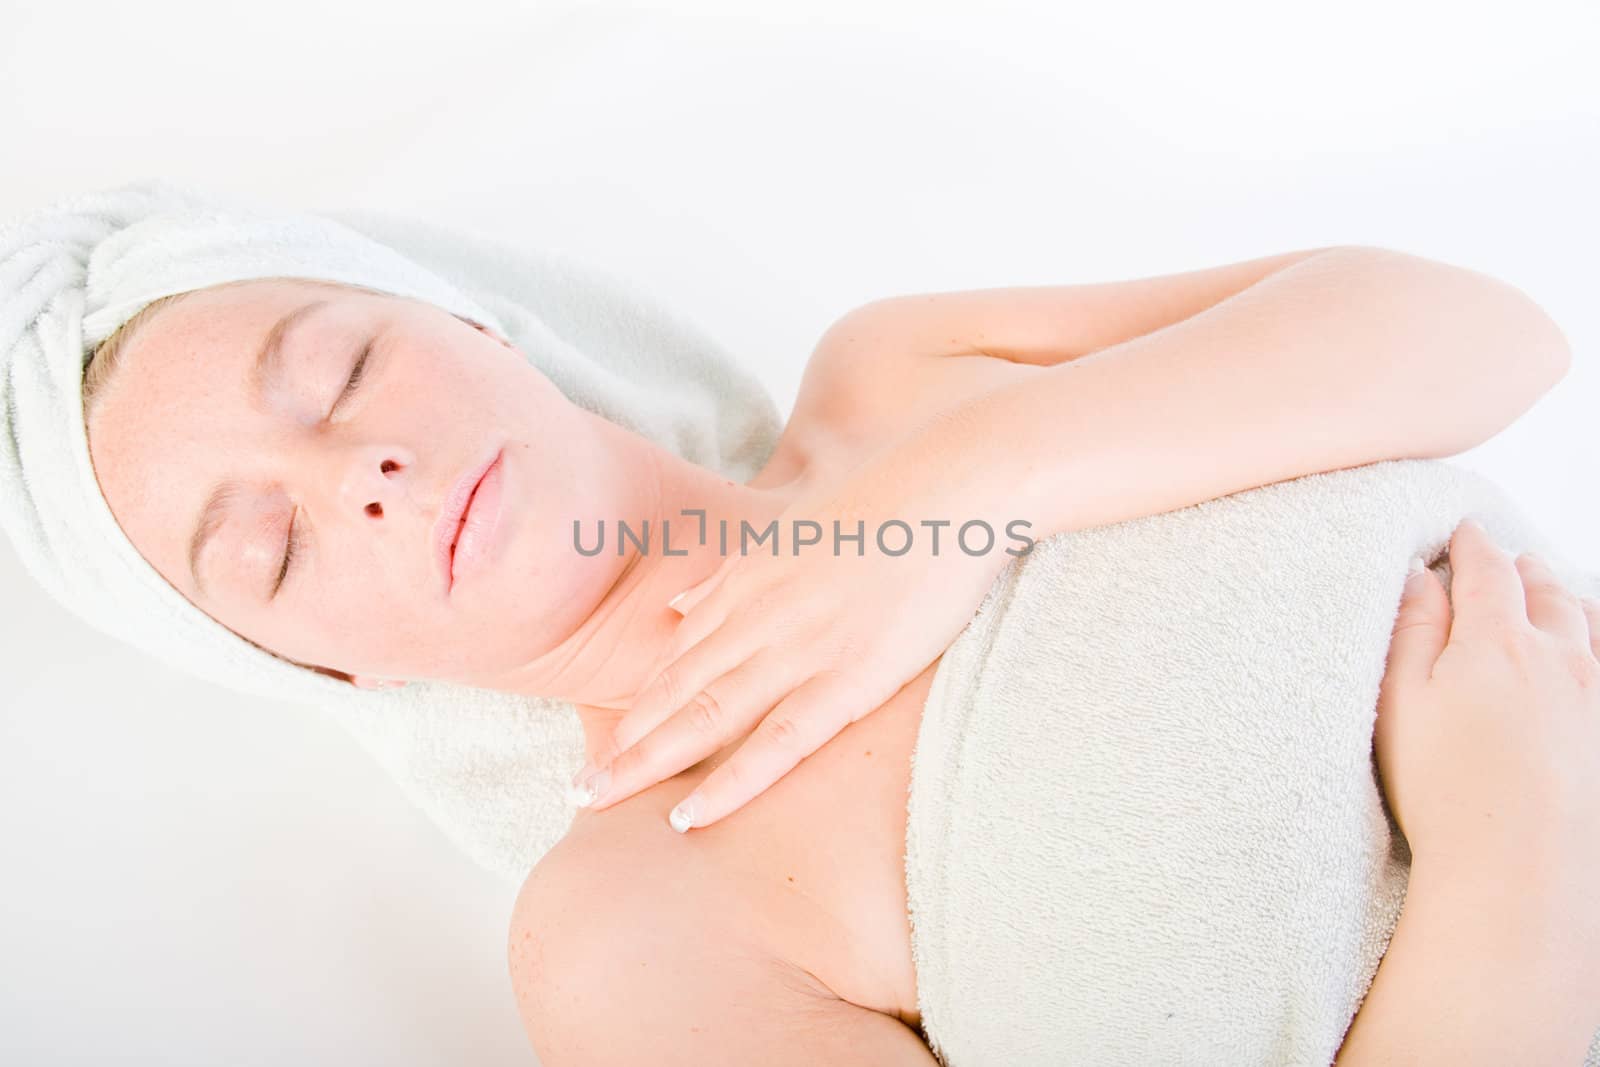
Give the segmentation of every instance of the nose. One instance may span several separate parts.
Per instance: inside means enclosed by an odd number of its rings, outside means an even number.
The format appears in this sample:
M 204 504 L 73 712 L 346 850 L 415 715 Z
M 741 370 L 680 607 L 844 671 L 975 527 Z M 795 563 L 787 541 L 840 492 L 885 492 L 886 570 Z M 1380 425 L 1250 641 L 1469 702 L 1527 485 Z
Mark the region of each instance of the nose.
M 396 518 L 411 493 L 412 471 L 414 456 L 401 446 L 365 443 L 352 446 L 337 468 L 334 505 L 342 514 L 371 519 Z

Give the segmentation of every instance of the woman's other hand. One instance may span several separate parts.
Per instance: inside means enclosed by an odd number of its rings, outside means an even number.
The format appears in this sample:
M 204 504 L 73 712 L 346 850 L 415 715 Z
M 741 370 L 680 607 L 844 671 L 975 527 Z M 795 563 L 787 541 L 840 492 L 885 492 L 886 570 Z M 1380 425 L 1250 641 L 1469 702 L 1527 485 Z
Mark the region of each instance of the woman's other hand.
M 939 657 L 969 622 L 1005 564 L 1032 549 L 1031 523 L 1007 512 L 1012 495 L 1003 479 L 962 478 L 958 461 L 930 451 L 930 434 L 878 452 L 840 483 L 802 495 L 778 518 L 779 552 L 763 545 L 741 555 L 730 528 L 728 558 L 711 577 L 691 588 L 674 605 L 684 616 L 658 671 L 618 722 L 595 762 L 609 777 L 591 804 L 597 810 L 653 785 L 716 753 L 747 732 L 751 735 L 701 782 L 668 819 L 677 831 L 713 824 L 757 796 L 851 723 L 877 709 Z M 804 534 L 821 540 L 796 549 L 795 523 L 809 523 Z
M 1579 1064 L 1600 1023 L 1600 910 L 1594 906 L 1600 843 L 1600 609 L 1565 590 L 1541 562 L 1524 554 L 1512 562 L 1475 523 L 1463 522 L 1451 542 L 1451 598 L 1430 570 L 1413 577 L 1403 593 L 1380 695 L 1375 741 L 1385 793 L 1413 852 L 1403 908 L 1367 994 L 1338 1052 L 1337 1067 L 1435 1063 L 1473 1067 L 1509 1064 Z
M 1568 592 L 1541 561 L 1527 554 L 1510 559 L 1474 520 L 1455 529 L 1450 547 L 1451 597 L 1427 568 L 1407 580 L 1378 702 L 1375 742 L 1386 797 L 1413 851 L 1413 860 L 1474 877 L 1525 878 L 1539 894 L 1562 893 L 1565 900 L 1593 899 L 1595 871 L 1600 869 L 1600 604 Z

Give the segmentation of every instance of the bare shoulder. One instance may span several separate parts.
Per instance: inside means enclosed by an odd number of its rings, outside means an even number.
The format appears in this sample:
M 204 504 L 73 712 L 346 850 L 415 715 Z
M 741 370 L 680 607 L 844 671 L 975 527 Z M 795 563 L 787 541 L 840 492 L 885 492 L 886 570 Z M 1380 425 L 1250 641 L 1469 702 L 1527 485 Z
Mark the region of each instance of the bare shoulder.
M 535 1053 L 544 1067 L 621 1067 L 644 1063 L 665 1067 L 720 1063 L 878 1065 L 928 1067 L 936 1062 L 917 1033 L 896 1018 L 841 1000 L 813 975 L 780 958 L 759 940 L 762 923 L 750 914 L 752 902 L 691 870 L 677 874 L 652 859 L 628 856 L 628 872 L 592 853 L 598 840 L 582 840 L 563 851 L 560 844 L 532 871 L 517 898 L 508 935 L 508 963 L 516 1002 Z
M 791 422 L 801 425 L 805 434 L 856 452 L 897 439 L 927 419 L 987 391 L 1041 373 L 1044 368 L 975 352 L 952 354 L 912 347 L 911 337 L 893 321 L 886 304 L 868 304 L 847 314 L 824 333 L 810 356 L 800 384 Z

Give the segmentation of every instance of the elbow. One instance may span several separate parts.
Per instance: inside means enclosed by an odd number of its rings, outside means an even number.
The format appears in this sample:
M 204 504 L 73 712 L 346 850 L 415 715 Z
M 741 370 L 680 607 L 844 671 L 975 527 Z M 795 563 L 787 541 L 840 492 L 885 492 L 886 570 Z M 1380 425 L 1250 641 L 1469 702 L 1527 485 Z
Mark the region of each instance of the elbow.
M 1473 276 L 1484 284 L 1475 309 L 1469 305 L 1466 313 L 1482 332 L 1464 347 L 1468 353 L 1475 352 L 1488 386 L 1499 389 L 1503 395 L 1497 402 L 1510 405 L 1514 413 L 1508 423 L 1533 406 L 1568 374 L 1573 360 L 1571 345 L 1557 323 L 1527 294 L 1511 284 L 1482 275 Z M 1472 373 L 1473 367 L 1463 366 L 1456 373 Z
M 1543 395 L 1563 379 L 1571 369 L 1573 356 L 1571 344 L 1559 325 L 1543 308 L 1526 293 L 1508 283 L 1494 281 L 1506 293 L 1507 303 L 1506 317 L 1511 324 L 1507 329 L 1507 343 L 1499 358 L 1513 363 L 1513 373 L 1527 376 L 1535 398 Z
M 1511 283 L 1481 272 L 1381 246 L 1341 244 L 1322 253 L 1354 268 L 1372 270 L 1376 276 L 1419 297 L 1437 326 L 1437 336 L 1455 341 L 1446 358 L 1456 361 L 1440 369 L 1445 373 L 1489 372 L 1511 391 L 1530 390 L 1535 400 L 1565 378 L 1574 360 L 1570 342 L 1555 320 L 1529 294 Z
M 1488 300 L 1494 313 L 1504 317 L 1500 329 L 1489 336 L 1501 338 L 1504 348 L 1499 354 L 1500 360 L 1513 363 L 1513 373 L 1527 375 L 1536 396 L 1541 395 L 1563 379 L 1570 369 L 1573 359 L 1571 343 L 1553 317 L 1525 291 L 1505 281 L 1472 272 L 1467 272 L 1486 284 L 1499 297 L 1499 301 Z
M 1571 368 L 1573 360 L 1571 348 L 1564 335 L 1556 328 L 1559 342 L 1554 348 L 1547 372 L 1547 380 L 1540 390 L 1541 396 L 1565 378 Z
M 1554 340 L 1551 346 L 1550 373 L 1551 377 L 1546 389 L 1550 388 L 1563 379 L 1570 370 L 1573 362 L 1571 345 L 1563 331 L 1553 321 L 1549 319 L 1550 329 L 1554 336 Z

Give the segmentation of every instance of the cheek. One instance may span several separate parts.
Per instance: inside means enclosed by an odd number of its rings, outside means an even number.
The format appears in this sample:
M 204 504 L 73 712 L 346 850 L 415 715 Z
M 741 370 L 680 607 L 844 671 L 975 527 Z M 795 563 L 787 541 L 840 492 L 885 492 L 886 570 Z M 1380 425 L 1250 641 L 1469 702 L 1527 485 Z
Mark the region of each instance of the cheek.
M 284 636 L 285 645 L 275 650 L 302 662 L 320 665 L 351 673 L 402 676 L 431 673 L 427 663 L 431 654 L 437 654 L 439 643 L 415 632 L 409 627 L 370 620 L 363 625 L 348 627 L 329 626 L 297 628 L 294 634 Z
M 252 639 L 291 659 L 358 673 L 409 670 L 418 648 L 427 648 L 432 643 L 426 618 L 419 619 L 419 598 L 406 599 L 400 590 L 385 588 L 384 577 L 369 561 L 353 567 L 343 567 L 336 581 L 308 581 L 291 594 L 287 588 L 280 595 L 287 609 L 256 625 L 261 635 L 250 633 Z
M 563 637 L 590 615 L 613 585 L 625 561 L 617 555 L 618 521 L 626 521 L 636 537 L 644 535 L 643 515 L 631 512 L 640 496 L 635 487 L 606 478 L 604 471 L 629 469 L 626 461 L 597 464 L 587 469 L 574 466 L 584 458 L 576 449 L 538 451 L 531 445 L 522 450 L 524 477 L 518 479 L 511 573 L 506 584 L 496 591 L 497 609 L 504 614 L 519 617 L 544 636 Z M 672 522 L 672 547 L 676 553 L 694 545 L 699 524 L 690 516 Z M 649 531 L 649 552 L 662 552 L 660 523 L 652 520 Z M 605 539 L 595 553 L 603 521 Z

